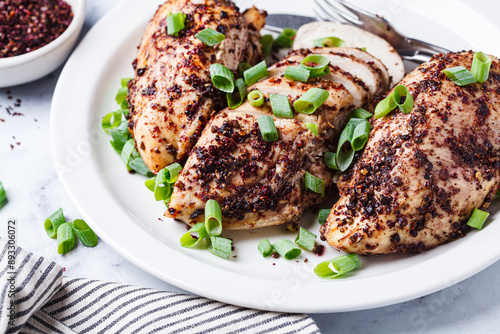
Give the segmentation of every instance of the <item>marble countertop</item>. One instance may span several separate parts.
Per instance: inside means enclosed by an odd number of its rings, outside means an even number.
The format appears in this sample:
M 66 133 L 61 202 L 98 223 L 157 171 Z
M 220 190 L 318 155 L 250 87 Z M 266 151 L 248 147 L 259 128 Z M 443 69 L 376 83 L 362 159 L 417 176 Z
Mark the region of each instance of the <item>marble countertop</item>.
M 47 238 L 43 229 L 43 220 L 60 207 L 64 208 L 65 215 L 71 219 L 80 217 L 61 185 L 53 165 L 49 137 L 49 114 L 52 95 L 61 69 L 33 83 L 0 90 L 0 178 L 8 192 L 9 203 L 0 211 L 0 220 L 3 226 L 0 230 L 0 236 L 5 237 L 7 233 L 6 223 L 8 218 L 16 218 L 18 223 L 17 236 L 18 244 L 25 249 L 55 261 L 65 267 L 67 276 L 92 278 L 172 291 L 183 291 L 148 274 L 127 261 L 102 241 L 96 248 L 91 249 L 80 246 L 65 256 L 57 255 L 56 242 Z M 390 306 L 363 311 L 329 314 L 312 314 L 323 333 L 472 333 L 498 332 L 500 325 L 500 289 L 496 286 L 500 278 L 500 264 L 498 262 L 478 274 L 439 292 L 414 300 Z M 87 15 L 82 36 L 107 12 L 121 0 L 87 0 Z M 479 0 L 475 2 L 486 17 L 500 25 L 496 15 L 500 9 L 500 5 L 493 0 Z

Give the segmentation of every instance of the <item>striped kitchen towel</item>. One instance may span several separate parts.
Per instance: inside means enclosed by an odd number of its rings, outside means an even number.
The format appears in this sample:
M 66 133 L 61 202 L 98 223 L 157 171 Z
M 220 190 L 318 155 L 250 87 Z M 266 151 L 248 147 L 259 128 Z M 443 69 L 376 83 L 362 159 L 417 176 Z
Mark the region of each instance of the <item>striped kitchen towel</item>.
M 0 312 L 0 333 L 240 333 L 320 333 L 312 319 L 302 314 L 277 313 L 244 308 L 218 302 L 201 297 L 137 287 L 116 283 L 77 278 L 64 277 L 60 265 L 15 247 L 10 248 L 6 240 L 0 237 L 0 285 L 1 289 L 0 294 L 1 307 Z M 11 260 L 15 254 L 15 261 Z

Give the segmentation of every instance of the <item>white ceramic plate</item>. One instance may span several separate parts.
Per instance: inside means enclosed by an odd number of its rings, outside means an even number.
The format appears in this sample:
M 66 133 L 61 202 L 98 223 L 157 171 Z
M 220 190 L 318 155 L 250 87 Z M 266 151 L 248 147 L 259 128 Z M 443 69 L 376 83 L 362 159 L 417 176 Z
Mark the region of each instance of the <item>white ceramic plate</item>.
M 475 274 L 500 258 L 500 247 L 497 240 L 500 233 L 500 223 L 491 222 L 481 231 L 473 231 L 465 238 L 418 255 L 395 255 L 362 259 L 363 268 L 350 277 L 332 281 L 318 279 L 312 271 L 316 264 L 340 254 L 329 248 L 321 258 L 305 251 L 295 262 L 281 259 L 263 259 L 257 251 L 257 243 L 265 237 L 273 241 L 283 237 L 292 239 L 295 235 L 284 232 L 281 226 L 250 231 L 224 232 L 225 236 L 232 237 L 236 246 L 235 256 L 226 261 L 201 250 L 180 248 L 179 238 L 185 231 L 184 225 L 162 217 L 165 205 L 155 201 L 144 185 L 145 177 L 127 173 L 119 157 L 109 145 L 109 137 L 99 128 L 102 116 L 116 108 L 114 97 L 120 78 L 133 75 L 131 63 L 135 56 L 136 48 L 147 23 L 161 1 L 141 1 L 129 0 L 123 2 L 98 23 L 87 35 L 74 52 L 62 72 L 54 94 L 51 118 L 51 140 L 55 162 L 61 180 L 80 213 L 103 240 L 133 263 L 162 280 L 197 294 L 233 304 L 262 309 L 297 312 L 333 312 L 366 309 L 409 300 L 444 288 Z M 406 33 L 452 49 L 474 48 L 500 54 L 489 41 L 477 39 L 473 31 L 488 28 L 489 36 L 500 36 L 496 28 L 462 3 L 441 0 L 438 4 L 447 10 L 446 14 L 434 17 L 414 6 L 400 8 L 392 13 L 392 21 Z M 272 13 L 313 15 L 304 1 L 266 1 L 239 2 L 243 8 L 254 2 Z M 301 219 L 303 226 L 317 232 L 319 226 L 313 214 L 308 213 Z M 462 13 L 468 13 L 468 27 L 453 26 Z M 431 8 L 427 1 L 418 1 L 422 8 Z M 374 2 L 369 9 L 382 8 L 379 2 Z M 482 20 L 476 27 L 471 20 Z M 433 12 L 437 5 L 435 0 L 432 5 Z M 492 210 L 497 211 L 498 203 Z

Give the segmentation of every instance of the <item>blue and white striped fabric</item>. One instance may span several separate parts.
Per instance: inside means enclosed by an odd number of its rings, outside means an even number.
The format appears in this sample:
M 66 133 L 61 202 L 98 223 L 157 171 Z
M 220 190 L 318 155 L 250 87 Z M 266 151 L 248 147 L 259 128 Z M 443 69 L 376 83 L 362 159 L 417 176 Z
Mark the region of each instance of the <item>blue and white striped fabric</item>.
M 16 258 L 16 267 L 13 271 L 8 262 L 9 249 L 6 240 L 0 238 L 0 288 L 0 333 L 238 333 L 320 333 L 313 320 L 305 315 L 268 312 L 237 307 L 197 296 L 154 290 L 115 283 L 84 279 L 64 277 L 60 266 L 55 263 L 17 248 L 15 252 Z M 10 284 L 12 276 L 15 275 L 15 284 Z

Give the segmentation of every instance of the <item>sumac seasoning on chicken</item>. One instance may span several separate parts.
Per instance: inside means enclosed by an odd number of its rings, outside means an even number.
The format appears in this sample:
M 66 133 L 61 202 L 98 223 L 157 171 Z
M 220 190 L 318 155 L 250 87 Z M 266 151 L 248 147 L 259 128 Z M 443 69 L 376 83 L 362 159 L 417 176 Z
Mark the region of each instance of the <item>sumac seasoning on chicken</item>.
M 58 37 L 67 29 L 73 18 L 73 14 L 71 10 L 71 6 L 61 0 L 0 0 L 0 58 L 12 57 L 33 51 L 49 43 Z

